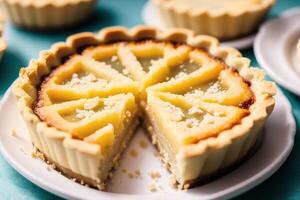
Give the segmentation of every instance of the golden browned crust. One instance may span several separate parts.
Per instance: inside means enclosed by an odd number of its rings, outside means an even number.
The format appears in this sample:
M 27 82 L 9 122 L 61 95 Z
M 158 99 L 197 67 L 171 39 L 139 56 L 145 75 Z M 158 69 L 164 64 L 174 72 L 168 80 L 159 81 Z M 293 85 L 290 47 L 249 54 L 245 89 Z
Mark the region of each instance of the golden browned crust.
M 3 4 L 6 11 L 10 20 L 16 25 L 22 27 L 38 30 L 47 30 L 60 29 L 68 27 L 79 23 L 88 17 L 91 13 L 96 4 L 97 0 L 83 0 L 51 1 L 43 1 L 29 0 L 25 2 L 21 0 L 3 0 Z
M 206 34 L 214 36 L 222 40 L 232 39 L 246 35 L 254 31 L 257 27 L 263 20 L 266 15 L 275 2 L 275 0 L 263 0 L 258 7 L 250 7 L 244 10 L 246 11 L 241 11 L 237 9 L 228 11 L 218 12 L 212 9 L 208 9 L 198 8 L 190 9 L 189 7 L 181 5 L 179 6 L 170 0 L 153 0 L 154 5 L 155 5 L 160 16 L 165 26 L 169 27 L 175 27 L 190 28 L 198 34 Z
M 173 29 L 163 32 L 153 27 L 145 26 L 138 26 L 128 30 L 123 27 L 112 27 L 104 29 L 95 35 L 91 33 L 81 33 L 70 36 L 65 43 L 58 43 L 53 45 L 50 50 L 41 52 L 40 57 L 31 61 L 28 67 L 20 69 L 20 75 L 13 88 L 13 91 L 18 100 L 18 106 L 26 122 L 32 136 L 34 144 L 51 158 L 56 157 L 59 164 L 62 159 L 51 149 L 58 146 L 62 149 L 71 149 L 72 153 L 64 154 L 64 152 L 58 152 L 65 155 L 67 161 L 70 156 L 76 157 L 77 162 L 80 158 L 76 152 L 81 152 L 96 159 L 99 154 L 99 150 L 93 144 L 78 145 L 74 140 L 70 139 L 68 134 L 48 126 L 35 115 L 32 107 L 37 98 L 37 90 L 44 76 L 48 75 L 52 69 L 63 63 L 65 59 L 82 50 L 86 46 L 96 45 L 121 41 L 138 41 L 146 39 L 151 39 L 159 41 L 167 41 L 175 43 L 182 43 L 203 49 L 213 56 L 224 61 L 226 65 L 238 72 L 243 79 L 251 84 L 251 88 L 255 96 L 255 102 L 249 107 L 251 114 L 242 119 L 241 123 L 228 130 L 224 131 L 217 136 L 185 146 L 178 153 L 178 159 L 191 159 L 195 157 L 200 157 L 207 154 L 207 152 L 216 152 L 226 150 L 238 141 L 243 139 L 244 144 L 236 158 L 227 162 L 233 162 L 244 156 L 254 144 L 257 138 L 256 135 L 263 125 L 266 119 L 273 109 L 275 102 L 273 97 L 276 92 L 274 85 L 270 82 L 264 80 L 264 73 L 258 69 L 250 68 L 250 63 L 249 59 L 242 57 L 240 53 L 236 50 L 228 47 L 220 47 L 218 41 L 214 38 L 202 35 L 194 36 L 193 33 L 184 29 Z M 76 173 L 84 173 L 77 167 L 78 163 L 70 162 L 66 162 L 63 166 L 70 169 Z M 94 178 L 95 174 L 87 172 L 87 177 Z M 213 161 L 208 159 L 206 164 Z

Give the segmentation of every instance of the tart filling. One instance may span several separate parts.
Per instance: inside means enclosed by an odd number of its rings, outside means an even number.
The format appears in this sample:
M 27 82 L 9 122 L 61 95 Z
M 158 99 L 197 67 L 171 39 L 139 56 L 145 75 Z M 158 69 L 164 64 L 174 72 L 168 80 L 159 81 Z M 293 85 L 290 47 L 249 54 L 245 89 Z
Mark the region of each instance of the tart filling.
M 32 136 L 34 145 L 71 177 L 79 177 L 92 186 L 97 186 L 102 190 L 111 169 L 116 167 L 121 154 L 128 144 L 139 119 L 144 120 L 145 124 L 153 143 L 157 145 L 164 162 L 168 165 L 180 188 L 187 188 L 198 182 L 202 177 L 213 174 L 240 161 L 253 146 L 267 117 L 271 113 L 274 103 L 273 96 L 275 92 L 273 85 L 263 79 L 264 75 L 261 71 L 248 68 L 248 63 L 236 50 L 219 47 L 214 38 L 206 37 L 194 38 L 185 31 L 174 30 L 165 35 L 157 36 L 158 30 L 148 27 L 137 27 L 129 38 L 130 33 L 121 28 L 110 28 L 101 32 L 101 43 L 93 35 L 85 34 L 76 35 L 68 39 L 68 43 L 75 46 L 79 44 L 78 51 L 73 52 L 67 45 L 60 44 L 53 47 L 52 52 L 45 52 L 39 61 L 32 61 L 28 69 L 22 69 L 14 90 L 19 102 L 19 106 Z

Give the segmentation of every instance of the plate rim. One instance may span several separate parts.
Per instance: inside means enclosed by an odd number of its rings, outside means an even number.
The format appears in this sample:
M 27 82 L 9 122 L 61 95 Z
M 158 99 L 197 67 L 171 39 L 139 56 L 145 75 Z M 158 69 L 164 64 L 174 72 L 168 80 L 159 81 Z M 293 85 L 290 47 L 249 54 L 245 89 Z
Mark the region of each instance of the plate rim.
M 255 175 L 239 184 L 217 193 L 211 195 L 207 197 L 203 197 L 203 199 L 228 199 L 239 195 L 253 188 L 269 178 L 272 175 L 279 169 L 289 156 L 294 145 L 294 140 L 296 132 L 296 123 L 292 111 L 292 106 L 287 98 L 279 88 L 277 88 L 278 93 L 286 109 L 287 115 L 287 122 L 289 122 L 289 128 L 290 130 L 288 144 L 276 159 L 274 159 L 272 163 Z M 52 184 L 47 183 L 41 178 L 34 174 L 33 172 L 21 167 L 16 160 L 16 159 L 10 156 L 8 151 L 6 151 L 0 139 L 0 152 L 3 157 L 9 164 L 12 167 L 22 176 L 37 186 L 55 195 L 65 198 L 80 199 L 80 196 L 75 196 Z M 116 193 L 102 192 L 102 199 L 111 199 L 112 197 L 116 198 L 123 199 L 131 198 L 138 199 L 142 197 L 146 199 L 150 199 L 154 198 L 159 199 L 165 199 L 169 195 L 173 195 L 170 192 L 158 194 L 138 194 L 134 195 L 130 194 L 122 194 Z M 4 106 L 7 102 L 10 96 L 13 96 L 12 91 L 12 85 L 7 89 L 0 102 L 0 114 Z M 179 198 L 181 197 L 189 199 L 194 199 L 198 197 L 192 196 L 187 196 L 182 193 L 181 192 Z M 173 198 L 177 199 L 178 197 L 174 196 Z M 86 199 L 94 199 L 89 197 Z
M 268 75 L 282 86 L 291 92 L 292 92 L 297 95 L 300 96 L 300 88 L 296 86 L 292 83 L 289 83 L 289 81 L 283 78 L 275 72 L 272 68 L 268 66 L 268 62 L 264 59 L 261 46 L 263 39 L 265 35 L 268 30 L 268 28 L 277 22 L 284 20 L 293 16 L 293 15 L 300 14 L 300 7 L 296 7 L 283 12 L 276 18 L 270 20 L 266 22 L 261 26 L 255 39 L 253 48 L 255 56 L 259 65 L 266 71 Z

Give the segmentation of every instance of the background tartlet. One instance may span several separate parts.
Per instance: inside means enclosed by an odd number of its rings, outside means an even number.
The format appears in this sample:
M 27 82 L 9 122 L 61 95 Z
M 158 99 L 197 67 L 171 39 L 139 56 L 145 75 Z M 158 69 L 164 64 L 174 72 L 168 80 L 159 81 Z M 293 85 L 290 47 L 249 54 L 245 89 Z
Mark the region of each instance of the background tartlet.
M 11 22 L 18 26 L 25 27 L 31 29 L 40 29 L 44 30 L 59 29 L 77 24 L 87 18 L 91 13 L 96 4 L 97 0 L 2 0 L 2 3 Z
M 256 0 L 253 6 L 239 7 L 239 4 L 232 7 L 228 6 L 220 9 L 210 8 L 207 6 L 203 7 L 199 6 L 188 6 L 188 1 L 183 3 L 173 0 L 152 0 L 153 3 L 163 23 L 167 28 L 172 27 L 179 27 L 191 29 L 198 34 L 206 34 L 214 36 L 221 40 L 225 40 L 237 38 L 249 34 L 255 30 L 263 20 L 272 6 L 275 2 L 275 0 Z M 206 5 L 205 4 L 202 0 L 202 5 Z M 221 3 L 218 7 L 222 7 Z M 206 2 L 210 4 L 210 1 Z
M 7 45 L 3 37 L 4 21 L 4 19 L 2 15 L 0 15 L 0 59 L 1 59 L 3 55 L 5 50 L 7 47 Z

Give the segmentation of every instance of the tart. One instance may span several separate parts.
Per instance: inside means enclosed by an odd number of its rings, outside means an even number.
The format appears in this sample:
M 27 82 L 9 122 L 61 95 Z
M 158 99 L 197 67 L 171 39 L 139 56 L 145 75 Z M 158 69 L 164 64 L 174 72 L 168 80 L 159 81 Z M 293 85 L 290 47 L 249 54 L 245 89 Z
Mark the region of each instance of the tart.
M 153 3 L 164 26 L 168 28 L 173 27 L 189 28 L 198 34 L 206 34 L 214 36 L 221 40 L 225 40 L 234 39 L 249 34 L 257 29 L 259 25 L 263 20 L 272 6 L 275 2 L 275 0 L 231 0 L 227 1 L 217 0 L 187 0 L 189 1 L 181 0 L 152 0 Z
M 45 30 L 62 29 L 79 23 L 86 19 L 91 13 L 96 4 L 97 0 L 3 0 L 2 3 L 11 22 L 18 26 L 23 27 L 30 29 Z
M 275 103 L 273 96 L 276 92 L 273 83 L 264 80 L 264 73 L 260 70 L 249 67 L 250 61 L 234 49 L 221 47 L 215 38 L 208 36 L 194 36 L 192 32 L 185 29 L 172 29 L 163 32 L 153 27 L 139 26 L 128 30 L 122 27 L 112 27 L 104 29 L 95 35 L 91 33 L 81 33 L 69 37 L 66 42 L 53 45 L 50 50 L 42 52 L 37 60 L 32 60 L 27 68 L 22 68 L 13 90 L 18 100 L 18 106 L 26 123 L 34 144 L 47 160 L 55 164 L 58 169 L 68 176 L 98 188 L 103 189 L 111 170 L 117 167 L 121 154 L 128 144 L 135 129 L 142 121 L 153 143 L 158 149 L 162 159 L 172 174 L 179 188 L 188 188 L 240 162 L 253 148 L 261 134 L 264 123 L 272 111 Z

